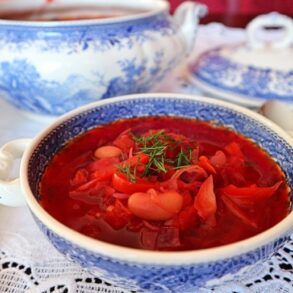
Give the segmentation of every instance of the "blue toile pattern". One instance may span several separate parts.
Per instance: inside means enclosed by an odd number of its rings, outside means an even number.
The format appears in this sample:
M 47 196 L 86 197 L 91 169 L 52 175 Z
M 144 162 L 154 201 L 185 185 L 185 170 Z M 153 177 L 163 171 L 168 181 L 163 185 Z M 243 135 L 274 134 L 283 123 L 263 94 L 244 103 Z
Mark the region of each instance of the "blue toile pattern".
M 193 77 L 207 85 L 226 92 L 250 98 L 254 98 L 262 101 L 272 99 L 278 99 L 287 102 L 293 103 L 293 70 L 285 71 L 275 70 L 268 68 L 259 68 L 234 62 L 220 54 L 221 47 L 203 54 L 191 69 Z
M 68 25 L 64 24 L 50 25 L 41 22 L 23 25 L 16 22 L 4 22 L 0 24 L 0 46 L 1 50 L 0 61 L 0 95 L 17 107 L 28 112 L 44 115 L 59 115 L 85 104 L 102 99 L 125 94 L 147 92 L 151 90 L 171 71 L 184 55 L 184 45 L 177 42 L 180 37 L 178 33 L 178 27 L 167 12 L 159 12 L 149 16 L 140 17 L 123 21 L 99 23 L 92 21 Z M 175 49 L 170 46 L 175 41 L 179 44 Z
M 256 119 L 228 107 L 212 102 L 208 99 L 204 100 L 190 97 L 176 97 L 171 95 L 165 97 L 144 95 L 136 98 L 112 99 L 105 103 L 98 103 L 87 109 L 72 116 L 58 126 L 44 137 L 32 154 L 29 164 L 28 172 L 29 184 L 35 197 L 39 200 L 39 185 L 41 177 L 50 159 L 69 141 L 78 135 L 95 127 L 123 118 L 150 116 L 162 116 L 167 115 L 194 118 L 211 122 L 216 125 L 223 126 L 249 137 L 269 153 L 284 171 L 289 184 L 293 187 L 293 164 L 292 160 L 293 154 L 293 149 L 291 145 L 276 133 Z M 293 228 L 284 235 L 277 235 L 262 246 L 236 256 L 227 257 L 220 260 L 203 263 L 184 265 L 180 264 L 168 265 L 154 265 L 128 262 L 108 257 L 102 252 L 96 253 L 80 246 L 57 234 L 34 215 L 36 222 L 52 244 L 62 253 L 70 259 L 80 264 L 93 274 L 114 284 L 139 292 L 165 293 L 174 292 L 195 293 L 196 289 L 206 284 L 209 280 L 219 278 L 227 274 L 235 273 L 242 268 L 259 262 L 269 257 L 276 251 L 288 240 Z M 291 191 L 291 201 L 293 196 Z
M 107 80 L 103 73 L 99 73 L 95 70 L 95 80 L 90 80 L 86 78 L 81 74 L 71 74 L 65 81 L 61 82 L 44 80 L 33 65 L 22 59 L 11 62 L 0 62 L 0 91 L 10 103 L 26 111 L 31 112 L 48 115 L 59 115 L 69 111 L 80 106 L 97 100 L 125 94 L 146 92 L 165 77 L 165 76 L 174 66 L 177 60 L 172 58 L 163 70 L 161 65 L 165 53 L 161 50 L 154 54 L 154 60 L 153 65 L 148 66 L 148 60 L 137 61 L 136 58 L 126 59 L 122 59 L 117 62 L 121 73 L 115 77 Z M 95 89 L 98 87 L 104 88 L 106 90 L 99 96 Z

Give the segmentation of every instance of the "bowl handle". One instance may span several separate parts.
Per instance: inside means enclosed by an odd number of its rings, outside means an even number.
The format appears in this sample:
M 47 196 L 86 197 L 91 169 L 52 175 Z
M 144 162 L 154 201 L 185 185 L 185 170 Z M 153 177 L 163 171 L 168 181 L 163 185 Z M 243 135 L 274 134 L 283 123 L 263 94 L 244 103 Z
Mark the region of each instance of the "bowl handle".
M 195 42 L 195 38 L 196 36 L 199 23 L 199 19 L 207 14 L 207 6 L 205 5 L 189 1 L 185 1 L 177 7 L 174 13 L 175 20 L 179 27 L 180 32 L 183 37 L 183 40 L 186 46 L 186 54 L 189 54 L 192 50 L 194 46 Z
M 293 40 L 293 20 L 289 17 L 276 12 L 271 12 L 271 13 L 263 15 L 258 16 L 251 21 L 246 28 L 248 40 L 248 45 L 253 49 L 265 48 L 266 42 L 257 37 L 257 33 L 260 29 L 264 29 L 266 27 L 279 27 L 284 29 L 285 31 L 284 35 L 281 38 L 270 43 L 271 47 L 275 49 L 281 49 L 289 47 Z
M 0 150 L 0 204 L 16 207 L 25 205 L 25 200 L 21 188 L 20 184 L 19 175 L 14 176 L 13 172 L 18 159 L 21 159 L 25 150 L 30 143 L 32 139 L 18 139 L 9 142 L 3 146 Z M 19 166 L 17 166 L 18 170 L 19 174 Z

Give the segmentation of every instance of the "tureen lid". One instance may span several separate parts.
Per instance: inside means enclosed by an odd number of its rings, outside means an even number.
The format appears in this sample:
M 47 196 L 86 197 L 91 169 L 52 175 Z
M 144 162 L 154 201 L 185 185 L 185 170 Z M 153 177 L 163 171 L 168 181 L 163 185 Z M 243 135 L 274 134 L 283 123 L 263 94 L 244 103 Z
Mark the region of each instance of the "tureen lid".
M 243 43 L 232 46 L 222 46 L 205 52 L 190 66 L 191 78 L 195 85 L 207 93 L 247 106 L 260 106 L 265 100 L 276 99 L 293 104 L 293 49 L 292 45 L 293 37 L 293 20 L 284 15 L 274 12 L 269 14 L 258 16 L 249 23 L 246 29 L 247 41 Z M 267 34 L 267 28 L 276 28 L 273 34 Z

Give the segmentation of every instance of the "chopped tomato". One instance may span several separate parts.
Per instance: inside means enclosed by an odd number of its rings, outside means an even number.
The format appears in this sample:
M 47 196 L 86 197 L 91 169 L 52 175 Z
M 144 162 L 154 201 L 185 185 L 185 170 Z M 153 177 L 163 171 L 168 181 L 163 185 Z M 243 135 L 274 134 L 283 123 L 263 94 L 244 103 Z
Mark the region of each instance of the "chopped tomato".
M 142 152 L 139 153 L 131 157 L 126 160 L 121 162 L 121 165 L 124 166 L 128 166 L 132 167 L 138 164 L 147 164 L 149 160 L 149 156 L 146 154 Z
M 112 175 L 117 171 L 117 169 L 116 165 L 120 162 L 119 158 L 115 157 L 110 157 L 112 158 L 105 158 L 96 160 L 87 166 L 87 169 L 90 173 L 90 179 L 96 179 L 102 181 L 111 179 Z
M 213 178 L 211 174 L 202 184 L 194 200 L 194 207 L 197 211 L 199 215 L 203 220 L 207 220 L 215 215 L 217 208 L 216 197 L 213 188 Z
M 122 192 L 127 194 L 131 194 L 135 192 L 142 192 L 146 191 L 151 188 L 156 188 L 159 184 L 155 182 L 151 182 L 146 179 L 136 178 L 135 182 L 131 182 L 124 173 L 117 172 L 113 174 L 112 179 L 112 185 L 117 191 Z
M 200 166 L 206 171 L 213 174 L 216 174 L 216 170 L 215 169 L 209 160 L 206 156 L 200 156 L 199 158 L 198 165 Z
M 113 145 L 118 147 L 125 153 L 129 153 L 130 149 L 132 149 L 133 148 L 135 144 L 131 134 L 128 129 L 126 131 L 122 133 L 113 141 Z
M 272 186 L 270 187 L 258 187 L 254 184 L 247 187 L 237 187 L 231 184 L 227 186 L 220 189 L 220 192 L 233 200 L 238 200 L 236 201 L 241 202 L 241 200 L 246 201 L 248 200 L 253 201 L 261 200 L 270 198 L 276 191 L 282 183 L 282 181 L 279 181 Z
M 92 175 L 91 173 L 91 178 L 97 179 L 100 180 L 106 180 L 111 179 L 111 178 L 116 171 L 117 171 L 117 167 L 114 165 L 108 165 L 110 166 L 105 166 L 103 169 L 95 171 Z

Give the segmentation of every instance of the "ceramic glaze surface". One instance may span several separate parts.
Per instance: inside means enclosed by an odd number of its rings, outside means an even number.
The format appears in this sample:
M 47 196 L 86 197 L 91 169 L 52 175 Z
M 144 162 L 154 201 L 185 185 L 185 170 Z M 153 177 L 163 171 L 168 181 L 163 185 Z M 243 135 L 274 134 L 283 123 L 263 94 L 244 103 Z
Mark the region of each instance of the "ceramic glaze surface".
M 218 261 L 193 265 L 179 265 L 165 266 L 128 263 L 115 260 L 82 248 L 66 240 L 50 230 L 35 218 L 38 225 L 54 246 L 62 253 L 72 260 L 78 263 L 94 275 L 106 281 L 108 281 L 120 287 L 138 292 L 151 293 L 167 293 L 171 292 L 175 293 L 179 292 L 190 293 L 194 293 L 196 289 L 205 285 L 208 280 L 219 278 L 228 273 L 235 273 L 243 267 L 256 264 L 258 261 L 267 259 L 275 251 L 281 248 L 285 242 L 291 238 L 287 235 L 264 246 L 244 254 Z
M 188 30 L 189 38 L 193 40 L 197 24 L 198 12 L 195 3 L 184 3 L 183 15 L 192 14 L 191 19 L 185 24 L 176 20 L 168 14 L 168 4 L 163 1 L 154 1 L 153 10 L 133 16 L 103 20 L 85 20 L 69 22 L 60 21 L 44 22 L 14 21 L 0 20 L 0 95 L 14 105 L 28 112 L 44 115 L 60 115 L 81 105 L 94 101 L 118 95 L 149 91 L 156 86 L 187 53 L 187 40 L 181 30 L 187 25 L 194 31 Z
M 216 88 L 221 92 L 222 91 L 228 92 L 236 96 L 235 101 L 238 95 L 246 96 L 249 99 L 255 99 L 261 101 L 272 99 L 278 99 L 286 102 L 293 103 L 293 70 L 283 71 L 285 70 L 276 70 L 268 68 L 252 66 L 233 61 L 222 54 L 221 53 L 221 48 L 210 51 L 201 56 L 197 63 L 191 69 L 193 77 L 209 86 Z
M 197 86 L 205 92 L 246 106 L 260 106 L 264 101 L 274 99 L 285 102 L 293 107 L 293 49 L 292 45 L 293 37 L 293 21 L 290 17 L 274 12 L 267 14 L 258 16 L 249 23 L 246 29 L 247 38 L 246 42 L 231 46 L 224 46 L 210 50 L 202 54 L 195 63 L 190 66 L 191 78 Z M 274 31 L 269 33 L 263 28 L 267 27 L 280 27 L 279 31 Z
M 195 118 L 207 121 L 212 121 L 218 125 L 223 125 L 250 137 L 266 150 L 282 168 L 286 175 L 289 185 L 293 186 L 293 164 L 291 159 L 293 155 L 293 149 L 286 141 L 268 127 L 248 115 L 242 113 L 221 105 L 208 101 L 171 97 L 165 98 L 146 95 L 137 99 L 124 99 L 91 108 L 77 114 L 59 125 L 45 137 L 41 141 L 31 156 L 28 169 L 28 178 L 30 187 L 35 197 L 38 198 L 38 187 L 43 172 L 49 161 L 62 146 L 77 135 L 98 125 L 104 124 L 122 118 L 155 115 L 171 115 Z M 56 248 L 69 258 L 79 263 L 97 276 L 120 286 L 139 292 L 158 292 L 162 293 L 175 292 L 193 293 L 195 289 L 204 285 L 210 280 L 218 278 L 226 274 L 235 272 L 245 266 L 251 265 L 268 257 L 285 243 L 293 229 L 292 227 L 284 234 L 273 237 L 263 245 L 250 250 L 246 253 L 240 252 L 236 255 L 218 260 L 192 264 L 177 263 L 173 265 L 159 264 L 154 265 L 137 262 L 128 262 L 106 256 L 102 251 L 96 252 L 86 249 L 56 233 L 36 216 L 33 216 L 41 229 Z

